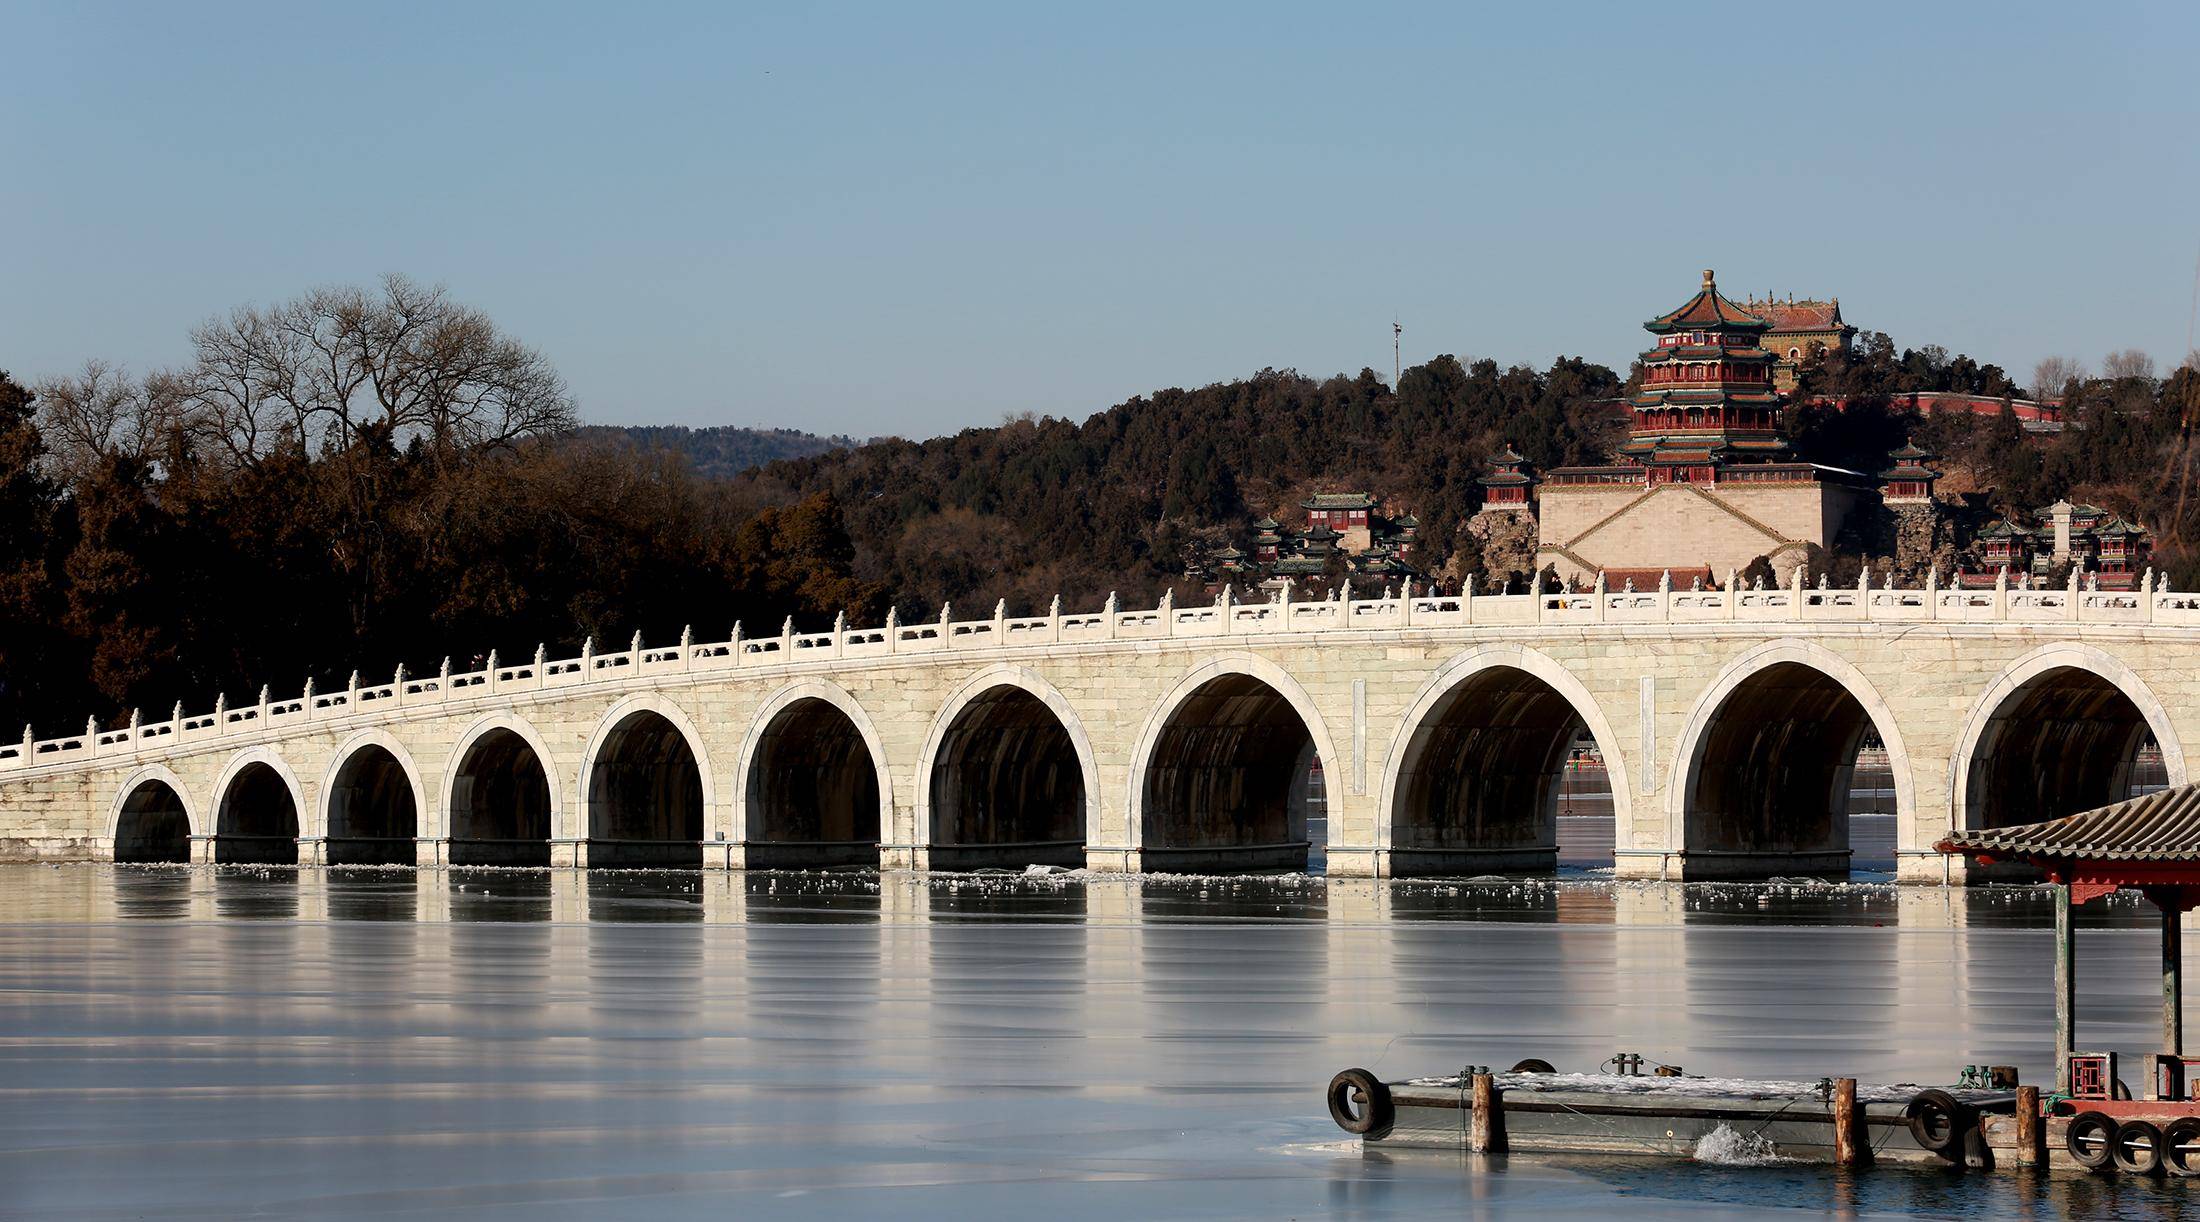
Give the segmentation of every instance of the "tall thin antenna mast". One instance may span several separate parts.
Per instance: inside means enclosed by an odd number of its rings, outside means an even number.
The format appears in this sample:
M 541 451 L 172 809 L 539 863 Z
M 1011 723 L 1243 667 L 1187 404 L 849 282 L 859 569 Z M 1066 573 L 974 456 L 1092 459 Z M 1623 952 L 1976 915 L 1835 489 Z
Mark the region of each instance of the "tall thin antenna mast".
M 1402 377 L 1402 326 L 1394 314 L 1394 370 L 1393 391 L 1397 393 Z M 2196 281 L 2196 285 L 2200 285 L 2200 281 Z
M 2188 315 L 2188 331 L 2185 351 L 2180 360 L 2180 365 L 2190 362 L 2200 365 L 2200 358 L 2195 358 L 2195 322 L 2200 320 L 2200 257 L 2196 257 L 2195 276 L 2191 310 Z

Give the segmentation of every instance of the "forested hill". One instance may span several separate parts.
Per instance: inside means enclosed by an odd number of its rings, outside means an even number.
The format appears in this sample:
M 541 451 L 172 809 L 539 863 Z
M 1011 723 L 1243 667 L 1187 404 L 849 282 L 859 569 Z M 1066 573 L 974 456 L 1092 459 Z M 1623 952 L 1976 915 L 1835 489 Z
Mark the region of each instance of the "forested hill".
M 1244 543 L 1256 517 L 1303 522 L 1298 502 L 1317 490 L 1364 490 L 1422 520 L 1420 567 L 1446 572 L 1494 450 L 1509 440 L 1539 468 L 1604 461 L 1624 428 L 1619 374 L 1572 357 L 1539 369 L 1441 357 L 1405 371 L 1396 393 L 1371 371 L 1322 379 L 1269 369 L 1239 381 L 1136 397 L 1081 421 L 1028 417 L 932 440 L 868 442 L 746 429 L 574 430 L 574 403 L 549 360 L 443 292 L 391 276 L 378 286 L 321 288 L 274 306 L 236 310 L 195 331 L 185 364 L 134 376 L 103 362 L 25 387 L 0 372 L 0 725 L 35 721 L 40 733 L 163 710 L 288 692 L 476 658 L 644 639 L 799 626 L 935 615 L 944 600 L 973 615 L 1003 598 L 1020 614 L 1061 593 L 1070 607 L 1094 607 L 1112 590 L 1141 605 L 1178 580 L 1189 550 L 1226 539 Z M 2142 359 L 2119 359 L 2097 379 L 2065 361 L 2054 379 L 2077 425 L 2050 439 L 2024 433 L 2013 415 L 1919 418 L 1892 410 L 1892 393 L 1944 389 L 1996 396 L 2014 389 L 2000 370 L 1873 336 L 1805 371 L 1805 395 L 1843 399 L 1848 410 L 1791 407 L 1785 428 L 1802 458 L 1871 470 L 1908 436 L 1945 456 L 1944 489 L 1979 517 L 2068 497 L 2108 507 L 2148 526 L 2179 589 L 2200 585 L 2199 374 L 2187 366 L 2159 379 Z M 1867 538 L 1834 559 L 1857 564 L 1877 553 Z
M 906 611 L 954 602 L 1038 608 L 1058 591 L 1074 606 L 1097 602 L 1113 589 L 1137 601 L 1155 596 L 1181 572 L 1186 548 L 1203 538 L 1238 537 L 1262 514 L 1293 521 L 1300 498 L 1317 489 L 1363 489 L 1421 518 L 1429 565 L 1442 565 L 1458 526 L 1477 506 L 1487 456 L 1508 439 L 1541 466 L 1598 461 L 1618 436 L 1609 402 L 1623 387 L 1612 369 L 1565 357 L 1543 370 L 1442 357 L 1406 370 L 1396 394 L 1372 371 L 1323 379 L 1270 369 L 1240 381 L 1136 397 L 1080 422 L 1031 416 L 920 443 L 891 439 L 833 453 L 771 464 L 741 479 L 764 502 L 789 503 L 824 492 L 836 500 L 855 548 L 856 575 L 892 590 Z
M 772 461 L 806 457 L 857 445 L 857 440 L 846 436 L 827 437 L 791 429 L 724 426 L 693 428 L 682 426 L 591 426 L 574 429 L 572 436 L 586 443 L 608 441 L 629 443 L 646 451 L 665 451 L 679 456 L 695 474 L 707 479 L 728 479 Z

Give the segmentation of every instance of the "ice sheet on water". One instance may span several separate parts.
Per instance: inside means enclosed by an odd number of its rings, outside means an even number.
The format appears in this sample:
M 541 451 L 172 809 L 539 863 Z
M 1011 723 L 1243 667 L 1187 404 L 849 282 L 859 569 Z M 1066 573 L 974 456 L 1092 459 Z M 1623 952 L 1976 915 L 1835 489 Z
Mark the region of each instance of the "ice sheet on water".
M 1694 1161 L 1721 1166 L 1749 1167 L 1776 1165 L 1794 1161 L 1778 1154 L 1772 1142 L 1758 1133 L 1744 1134 L 1723 1123 L 1700 1138 L 1693 1152 Z

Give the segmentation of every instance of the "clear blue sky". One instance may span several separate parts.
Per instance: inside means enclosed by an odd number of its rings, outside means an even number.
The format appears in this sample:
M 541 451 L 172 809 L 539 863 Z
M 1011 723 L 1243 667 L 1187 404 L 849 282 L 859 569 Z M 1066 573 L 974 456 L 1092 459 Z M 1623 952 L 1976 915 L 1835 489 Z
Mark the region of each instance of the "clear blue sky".
M 144 369 L 180 360 L 190 326 L 231 306 L 396 271 L 445 285 L 554 357 L 592 421 L 775 424 L 827 431 L 929 435 L 1027 409 L 1077 417 L 1148 389 L 1229 379 L 1272 364 L 1318 374 L 1389 366 L 1392 313 L 1404 320 L 1407 363 L 1444 351 L 1540 364 L 1565 351 L 1621 366 L 1645 343 L 1639 321 L 1684 300 L 1709 265 L 1727 290 L 1838 295 L 1851 322 L 2003 364 L 2023 379 L 2039 356 L 2141 346 L 2169 365 L 2184 349 L 2200 236 L 2200 4 L 1491 5 L 947 5 L 31 4 L 0 2 L 9 51 L 0 82 L 0 365 L 23 379 L 66 371 L 95 355 Z

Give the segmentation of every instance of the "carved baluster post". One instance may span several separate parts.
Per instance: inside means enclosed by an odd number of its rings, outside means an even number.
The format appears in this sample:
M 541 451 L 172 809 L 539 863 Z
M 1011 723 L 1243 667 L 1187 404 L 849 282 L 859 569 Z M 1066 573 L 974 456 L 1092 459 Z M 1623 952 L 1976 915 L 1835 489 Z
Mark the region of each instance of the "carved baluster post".
M 1230 633 L 1233 629 L 1234 583 L 1225 583 L 1216 600 L 1219 623 L 1218 631 L 1224 634 Z
M 305 680 L 301 700 L 304 715 L 309 719 L 315 716 L 314 685 L 313 678 L 309 675 Z M 179 701 L 177 708 L 177 712 L 180 723 L 182 707 Z
M 22 736 L 19 762 L 20 766 L 27 766 L 32 762 L 35 742 L 33 725 L 26 723 Z
M 2151 623 L 2155 621 L 2155 572 L 2150 566 L 2145 572 L 2141 586 L 2142 604 L 2146 622 Z
M 2078 609 L 2082 597 L 2079 567 L 2073 563 L 2068 578 L 2066 593 L 2065 618 L 2073 621 L 2079 618 Z
M 141 722 L 140 711 L 134 707 L 130 712 L 129 720 L 127 724 L 129 741 L 134 749 L 139 737 Z
M 898 607 L 890 607 L 885 619 L 884 630 L 888 654 L 893 653 L 897 651 L 899 630 Z
M 729 646 L 734 660 L 733 664 L 737 666 L 742 664 L 744 659 L 743 638 L 743 626 L 741 621 L 737 620 L 731 632 L 729 640 Z
M 951 602 L 943 602 L 938 619 L 938 640 L 935 644 L 935 648 L 943 649 L 948 648 L 952 639 L 951 624 Z
M 1106 629 L 1106 637 L 1111 640 L 1117 638 L 1120 607 L 1118 592 L 1111 590 L 1103 606 L 1103 613 Z
M 638 671 L 642 663 L 643 643 L 643 636 L 640 630 L 636 630 L 630 639 L 629 666 L 633 669 Z
M 176 738 L 181 739 L 183 732 L 184 709 L 182 703 L 179 699 L 173 704 L 170 724 L 172 733 Z M 308 696 L 304 703 L 309 711 L 311 706 L 310 693 L 310 678 L 308 684 Z
M 486 674 L 488 690 L 493 694 L 498 692 L 501 687 L 500 667 L 497 651 L 493 649 L 486 655 Z
M 218 693 L 214 706 L 213 725 L 214 733 L 219 734 L 225 732 L 227 716 L 226 693 Z
M 1928 566 L 1928 574 L 1925 590 L 1925 596 L 1928 609 L 1928 618 L 1939 619 L 1939 601 L 1938 596 L 1939 586 L 1937 562 Z
M 1174 636 L 1173 599 L 1173 588 L 1164 591 L 1157 608 L 1164 631 L 1164 635 Z
M 1475 578 L 1470 571 L 1463 580 L 1460 602 L 1463 622 L 1470 625 L 1474 622 Z
M 780 639 L 781 661 L 791 661 L 794 644 L 794 626 L 791 614 L 783 620 L 782 632 Z
M 1790 618 L 1802 618 L 1804 613 L 1803 607 L 1805 595 L 1805 566 L 1799 562 L 1794 568 L 1790 601 Z
M 844 611 L 837 611 L 832 628 L 832 656 L 836 658 L 843 656 L 845 647 L 846 625 L 846 615 Z
M 1861 569 L 1857 593 L 1858 619 L 1866 620 L 1870 618 L 1870 604 L 1871 572 L 1868 564 Z
M 991 636 L 992 643 L 997 647 L 1006 643 L 1006 621 L 1005 598 L 998 599 L 993 612 Z
M 683 625 L 679 645 L 683 670 L 692 670 L 694 657 L 692 625 Z M 836 633 L 840 622 L 836 618 Z M 838 640 L 834 652 L 838 653 Z
M 1995 603 L 1993 609 L 1993 618 L 1998 621 L 2008 619 L 2008 609 L 2009 569 L 2004 565 L 1997 573 L 1995 589 Z
M 1593 621 L 1601 623 L 1605 618 L 1605 605 L 1607 590 L 1607 583 L 1604 571 L 1600 568 L 1596 574 L 1593 585 Z
M 439 699 L 447 701 L 450 697 L 450 686 L 451 660 L 447 654 L 442 659 L 438 674 L 438 685 Z
M 1058 642 L 1061 637 L 1061 610 L 1062 602 L 1061 597 L 1058 593 L 1052 597 L 1049 607 L 1049 642 Z
M 256 718 L 257 723 L 264 726 L 268 719 L 268 712 L 270 700 L 268 686 L 263 684 L 259 691 Z
M 85 731 L 85 748 L 88 755 L 97 755 L 99 751 L 99 734 L 96 716 L 88 716 Z

